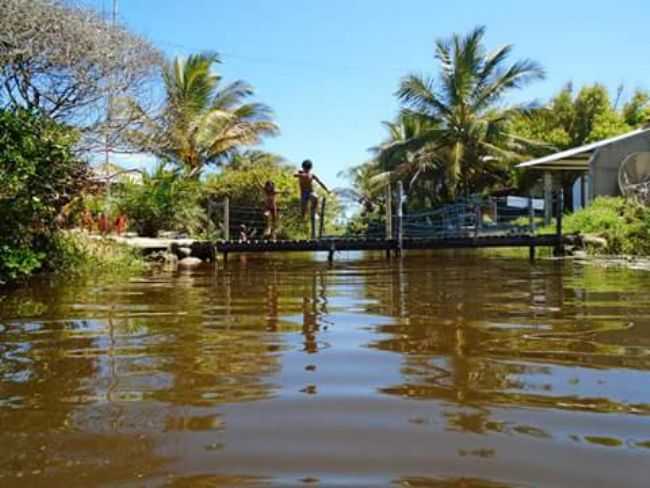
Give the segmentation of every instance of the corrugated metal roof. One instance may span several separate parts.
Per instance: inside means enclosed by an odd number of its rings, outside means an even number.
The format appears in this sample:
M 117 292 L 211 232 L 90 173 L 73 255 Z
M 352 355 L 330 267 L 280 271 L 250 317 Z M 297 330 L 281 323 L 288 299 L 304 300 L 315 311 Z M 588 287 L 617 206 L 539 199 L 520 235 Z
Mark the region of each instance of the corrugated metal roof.
M 642 128 L 624 134 L 599 141 L 589 144 L 559 152 L 540 158 L 518 164 L 516 168 L 523 168 L 538 167 L 542 165 L 552 169 L 553 165 L 565 166 L 569 163 L 578 167 L 588 166 L 588 162 L 595 150 L 607 145 L 636 136 L 642 133 L 650 133 L 650 128 Z

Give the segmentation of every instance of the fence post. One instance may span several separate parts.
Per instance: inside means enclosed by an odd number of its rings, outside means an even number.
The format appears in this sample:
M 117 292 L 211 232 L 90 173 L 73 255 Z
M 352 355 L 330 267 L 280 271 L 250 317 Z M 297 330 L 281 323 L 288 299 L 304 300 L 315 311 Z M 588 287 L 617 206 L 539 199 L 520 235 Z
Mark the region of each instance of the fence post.
M 554 256 L 564 256 L 564 250 L 562 234 L 562 224 L 564 201 L 564 195 L 562 190 L 557 192 L 556 221 L 556 246 L 554 250 Z
M 319 227 L 319 236 L 318 234 L 319 239 L 322 239 L 325 221 L 326 197 L 323 196 L 322 198 L 320 214 Z
M 225 197 L 223 205 L 224 205 L 224 240 L 229 241 L 230 239 L 230 214 L 229 201 L 229 197 Z
M 536 254 L 535 245 L 535 229 L 534 216 L 535 218 L 534 209 L 534 201 L 532 193 L 531 193 L 528 200 L 529 220 L 530 245 L 529 248 L 529 259 L 531 262 L 535 260 L 535 252 Z
M 528 201 L 529 219 L 529 231 L 531 235 L 535 235 L 535 221 L 534 223 L 535 216 L 534 201 L 532 193 L 531 195 L 530 193 Z
M 316 240 L 316 221 L 317 207 L 314 206 L 314 204 L 313 200 L 309 202 L 310 220 L 310 234 L 311 240 Z
M 481 227 L 481 207 L 480 203 L 477 203 L 475 209 L 475 233 L 474 237 L 478 239 L 480 229 Z
M 400 256 L 402 251 L 403 245 L 403 185 L 401 181 L 397 181 L 397 207 L 396 205 L 397 212 L 397 252 Z
M 390 182 L 385 188 L 385 239 L 390 241 L 393 237 L 392 220 L 392 194 Z

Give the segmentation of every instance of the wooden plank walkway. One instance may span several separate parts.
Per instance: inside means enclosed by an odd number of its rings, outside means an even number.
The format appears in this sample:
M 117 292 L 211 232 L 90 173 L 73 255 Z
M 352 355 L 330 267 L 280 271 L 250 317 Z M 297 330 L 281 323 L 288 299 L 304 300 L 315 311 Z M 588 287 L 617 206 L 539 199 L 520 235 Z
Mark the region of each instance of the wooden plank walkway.
M 488 235 L 472 237 L 432 238 L 415 238 L 405 239 L 400 243 L 396 240 L 348 238 L 330 238 L 318 240 L 287 241 L 283 240 L 277 241 L 219 241 L 214 245 L 217 252 L 222 254 L 227 258 L 228 253 L 248 253 L 314 251 L 328 252 L 331 260 L 335 251 L 355 251 L 378 250 L 390 251 L 411 250 L 465 249 L 480 248 L 525 247 L 531 248 L 531 257 L 534 257 L 534 247 L 549 247 L 560 248 L 572 241 L 571 236 L 559 236 L 555 234 L 545 234 L 543 235 Z

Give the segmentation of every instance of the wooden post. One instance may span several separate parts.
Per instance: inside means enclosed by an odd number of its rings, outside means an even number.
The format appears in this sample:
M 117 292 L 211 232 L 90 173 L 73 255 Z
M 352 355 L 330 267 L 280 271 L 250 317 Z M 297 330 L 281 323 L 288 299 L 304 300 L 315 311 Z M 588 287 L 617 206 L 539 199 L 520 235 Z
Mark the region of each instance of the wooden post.
M 528 205 L 529 215 L 529 231 L 531 242 L 529 249 L 529 259 L 531 262 L 535 260 L 535 256 L 536 252 L 535 247 L 535 224 L 534 219 L 535 217 L 534 202 L 532 194 L 529 197 Z
M 397 254 L 400 256 L 403 248 L 403 185 L 401 181 L 397 181 L 397 204 L 396 208 L 397 212 Z
M 313 199 L 309 204 L 310 218 L 310 234 L 311 240 L 316 240 L 316 219 L 317 209 L 314 205 Z
M 224 200 L 224 240 L 229 241 L 230 239 L 230 214 L 229 201 L 229 197 L 225 197 Z
M 564 256 L 564 248 L 562 240 L 562 223 L 564 204 L 564 197 L 563 192 L 561 189 L 557 194 L 556 217 L 556 235 L 557 243 L 554 252 L 554 256 Z
M 319 227 L 319 233 L 318 235 L 319 239 L 322 239 L 325 221 L 325 220 L 326 198 L 327 197 L 322 197 L 320 214 Z
M 533 194 L 529 195 L 528 203 L 529 219 L 529 233 L 532 235 L 536 234 L 535 233 L 535 220 L 534 222 L 535 217 L 534 200 L 532 195 Z
M 478 238 L 481 226 L 481 208 L 480 203 L 477 203 L 475 207 L 475 221 L 474 238 Z
M 385 239 L 390 241 L 393 237 L 392 218 L 392 191 L 391 186 L 392 185 L 388 184 L 385 189 Z
M 551 222 L 553 201 L 552 190 L 552 175 L 550 171 L 545 171 L 544 174 L 544 225 L 550 225 Z
M 331 265 L 333 263 L 335 250 L 335 244 L 333 240 L 330 244 L 330 247 L 328 253 L 328 261 Z

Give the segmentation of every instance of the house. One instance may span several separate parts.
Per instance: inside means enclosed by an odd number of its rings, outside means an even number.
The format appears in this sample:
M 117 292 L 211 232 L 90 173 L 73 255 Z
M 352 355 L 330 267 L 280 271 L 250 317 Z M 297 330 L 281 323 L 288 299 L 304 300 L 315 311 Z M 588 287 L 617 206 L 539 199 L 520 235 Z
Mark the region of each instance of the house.
M 127 183 L 133 183 L 138 184 L 142 183 L 142 171 L 137 169 L 126 169 L 116 164 L 108 162 L 105 162 L 92 168 L 93 179 L 102 184 Z
M 567 202 L 565 193 L 565 206 L 573 210 L 585 206 L 597 196 L 617 196 L 621 194 L 618 183 L 618 174 L 620 166 L 627 156 L 641 152 L 650 152 L 650 127 L 647 126 L 624 134 L 549 155 L 544 157 L 521 163 L 516 167 L 538 171 L 543 178 L 544 189 L 545 213 L 549 221 L 551 213 L 551 196 L 553 191 L 572 185 L 572 189 Z

